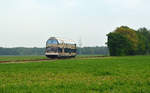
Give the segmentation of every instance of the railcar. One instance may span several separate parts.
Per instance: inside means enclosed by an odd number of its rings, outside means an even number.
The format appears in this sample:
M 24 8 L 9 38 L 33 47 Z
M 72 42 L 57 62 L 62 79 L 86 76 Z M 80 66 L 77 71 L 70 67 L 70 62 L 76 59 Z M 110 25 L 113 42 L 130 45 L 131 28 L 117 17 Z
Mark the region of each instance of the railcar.
M 51 37 L 47 40 L 46 45 L 46 52 L 45 53 L 46 57 L 51 58 L 62 58 L 75 57 L 77 55 L 76 50 L 77 52 L 77 48 L 75 42 L 69 41 L 70 40 L 65 40 L 54 37 Z

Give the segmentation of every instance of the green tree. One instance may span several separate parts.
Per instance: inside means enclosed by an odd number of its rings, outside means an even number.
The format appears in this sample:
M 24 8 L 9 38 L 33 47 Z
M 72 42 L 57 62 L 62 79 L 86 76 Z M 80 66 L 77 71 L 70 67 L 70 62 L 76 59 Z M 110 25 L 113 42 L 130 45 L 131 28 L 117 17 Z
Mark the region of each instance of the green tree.
M 118 27 L 115 31 L 108 34 L 107 37 L 108 35 L 108 40 L 107 44 L 110 52 L 110 55 L 115 56 L 131 55 L 135 55 L 137 50 L 138 50 L 138 34 L 137 36 L 136 31 L 126 26 L 120 26 L 122 27 Z
M 129 42 L 127 38 L 123 35 L 119 33 L 110 33 L 106 36 L 108 36 L 108 42 L 107 42 L 109 50 L 111 56 L 123 56 L 127 55 L 129 51 L 129 47 L 131 46 L 131 42 Z
M 138 51 L 137 49 L 136 54 L 140 55 L 144 55 L 147 54 L 146 43 L 146 37 L 139 32 L 137 32 L 138 38 Z
M 139 31 L 138 32 L 141 34 L 142 34 L 145 39 L 146 51 L 147 54 L 150 54 L 150 31 L 145 28 L 141 28 L 137 30 Z

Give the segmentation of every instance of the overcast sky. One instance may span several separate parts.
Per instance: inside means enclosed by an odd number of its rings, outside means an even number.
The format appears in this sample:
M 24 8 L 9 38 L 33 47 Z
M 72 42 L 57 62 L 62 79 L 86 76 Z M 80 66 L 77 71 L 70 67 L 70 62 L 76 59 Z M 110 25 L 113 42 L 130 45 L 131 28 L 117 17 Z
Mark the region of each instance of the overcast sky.
M 114 30 L 117 26 L 125 25 L 138 30 L 139 27 L 146 27 L 150 30 L 150 0 L 0 0 L 0 47 L 45 47 L 45 43 L 47 39 L 51 36 L 61 37 L 64 38 L 71 39 L 77 42 L 81 38 L 83 46 L 104 46 L 107 41 L 106 34 Z

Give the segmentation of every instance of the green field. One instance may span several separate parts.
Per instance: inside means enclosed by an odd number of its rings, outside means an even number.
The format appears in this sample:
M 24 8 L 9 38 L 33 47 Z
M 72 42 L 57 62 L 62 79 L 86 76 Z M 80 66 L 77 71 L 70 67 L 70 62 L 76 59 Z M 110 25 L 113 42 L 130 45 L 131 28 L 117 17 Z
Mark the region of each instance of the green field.
M 44 56 L 1 56 L 0 59 L 0 61 L 16 61 L 29 60 L 35 60 L 44 59 L 48 59 Z
M 135 56 L 131 57 L 112 57 L 90 58 L 82 58 L 78 57 L 74 59 L 68 59 L 52 60 L 35 63 L 4 63 L 0 64 L 0 93 L 150 93 L 150 56 Z M 17 60 L 21 57 L 12 57 L 6 58 L 8 60 Z M 0 60 L 4 59 L 4 57 L 0 57 Z M 36 58 L 42 58 L 40 57 L 36 56 L 38 57 Z M 27 58 L 29 57 L 24 57 Z

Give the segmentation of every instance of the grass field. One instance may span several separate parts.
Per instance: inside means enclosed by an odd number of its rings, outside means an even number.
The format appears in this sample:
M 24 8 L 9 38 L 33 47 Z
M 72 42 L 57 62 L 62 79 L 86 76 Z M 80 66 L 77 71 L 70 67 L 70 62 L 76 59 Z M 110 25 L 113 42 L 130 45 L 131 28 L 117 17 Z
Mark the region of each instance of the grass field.
M 49 59 L 45 56 L 0 56 L 0 61 L 17 61 L 30 60 L 34 60 L 45 59 Z M 102 56 L 104 55 L 79 55 L 77 56 L 76 57 L 76 58 L 80 58 L 89 57 Z
M 44 59 L 48 59 L 44 56 L 1 56 L 0 59 L 0 61 L 16 61 L 29 60 L 33 60 Z
M 80 59 L 82 58 L 68 59 L 63 59 L 51 61 L 47 61 L 35 63 L 14 63 L 8 64 L 10 63 L 4 63 L 0 64 L 0 93 L 150 93 L 150 56 L 134 56 L 132 57 L 112 57 L 92 58 L 88 58 Z M 19 59 L 19 56 L 14 58 L 13 57 L 8 59 L 10 59 L 16 60 L 15 59 Z

